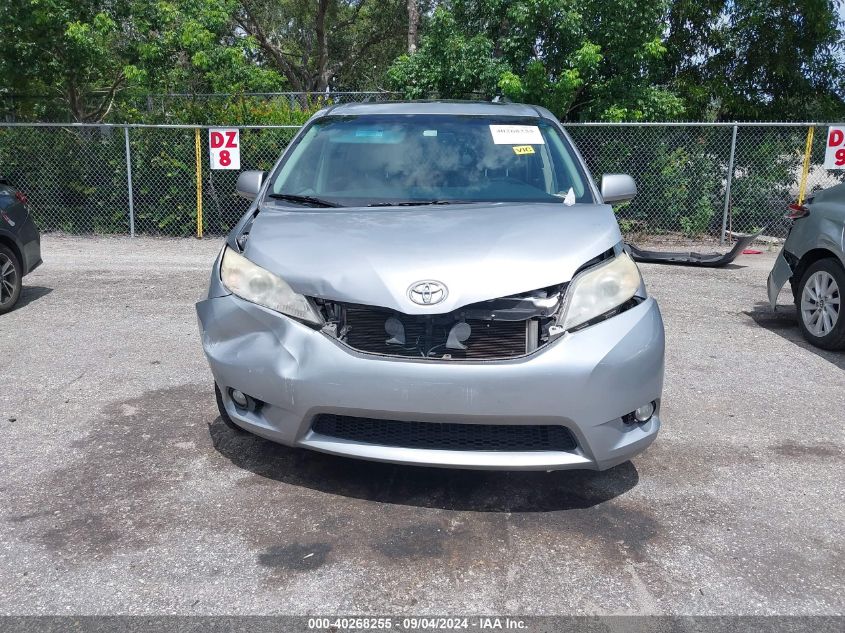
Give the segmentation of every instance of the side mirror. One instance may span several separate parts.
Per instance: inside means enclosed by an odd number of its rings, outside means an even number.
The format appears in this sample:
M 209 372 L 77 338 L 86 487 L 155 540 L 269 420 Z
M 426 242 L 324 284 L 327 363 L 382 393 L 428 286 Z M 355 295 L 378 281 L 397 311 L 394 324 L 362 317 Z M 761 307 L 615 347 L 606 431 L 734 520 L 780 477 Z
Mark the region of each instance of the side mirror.
M 603 174 L 601 184 L 601 194 L 604 202 L 609 204 L 629 201 L 635 197 L 637 193 L 636 183 L 632 177 L 626 174 Z
M 254 200 L 258 194 L 262 187 L 266 172 L 257 170 L 248 170 L 240 173 L 237 179 L 236 188 L 237 195 L 249 200 Z

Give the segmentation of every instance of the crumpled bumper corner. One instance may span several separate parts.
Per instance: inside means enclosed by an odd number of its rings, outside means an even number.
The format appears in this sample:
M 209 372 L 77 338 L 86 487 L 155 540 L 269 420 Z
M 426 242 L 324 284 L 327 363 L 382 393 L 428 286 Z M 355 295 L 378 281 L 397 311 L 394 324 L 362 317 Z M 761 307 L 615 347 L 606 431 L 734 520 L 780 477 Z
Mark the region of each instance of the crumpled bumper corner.
M 774 265 L 767 279 L 767 290 L 769 302 L 772 309 L 776 309 L 778 296 L 782 288 L 792 276 L 793 272 L 789 263 L 786 259 L 782 250 L 778 255 Z

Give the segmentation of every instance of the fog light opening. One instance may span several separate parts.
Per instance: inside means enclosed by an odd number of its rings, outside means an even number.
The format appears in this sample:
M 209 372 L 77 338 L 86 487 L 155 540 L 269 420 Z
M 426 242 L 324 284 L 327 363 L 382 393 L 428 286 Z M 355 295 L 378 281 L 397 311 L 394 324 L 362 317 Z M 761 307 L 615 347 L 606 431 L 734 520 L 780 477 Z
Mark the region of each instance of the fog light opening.
M 624 423 L 629 425 L 638 424 L 644 424 L 652 418 L 655 412 L 656 408 L 655 402 L 651 402 L 637 408 L 636 410 L 623 416 Z
M 230 389 L 230 396 L 234 403 L 238 406 L 242 408 L 248 408 L 248 399 L 246 395 L 242 392 L 234 389 Z
M 228 390 L 230 398 L 238 409 L 251 411 L 255 411 L 260 408 L 262 402 L 253 398 L 250 396 L 236 389 L 232 388 Z
M 647 404 L 640 407 L 634 412 L 634 416 L 637 421 L 641 423 L 644 423 L 650 420 L 653 415 L 655 411 L 655 405 L 653 401 Z

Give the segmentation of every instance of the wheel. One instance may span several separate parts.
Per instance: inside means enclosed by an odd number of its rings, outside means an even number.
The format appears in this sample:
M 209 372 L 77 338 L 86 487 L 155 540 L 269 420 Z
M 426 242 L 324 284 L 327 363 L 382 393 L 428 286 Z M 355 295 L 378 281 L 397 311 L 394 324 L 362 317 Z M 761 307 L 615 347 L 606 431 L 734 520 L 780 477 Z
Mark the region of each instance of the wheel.
M 0 245 L 0 315 L 11 310 L 18 300 L 22 289 L 22 269 L 21 264 L 15 254 L 5 246 Z
M 226 410 L 221 391 L 218 385 L 215 382 L 215 392 L 217 407 L 222 420 L 228 428 L 239 433 L 246 433 L 246 431 L 234 423 Z
M 806 340 L 818 347 L 831 350 L 845 349 L 845 318 L 842 311 L 842 292 L 845 288 L 845 270 L 836 259 L 826 258 L 816 262 L 807 268 L 799 284 L 796 302 L 801 330 Z

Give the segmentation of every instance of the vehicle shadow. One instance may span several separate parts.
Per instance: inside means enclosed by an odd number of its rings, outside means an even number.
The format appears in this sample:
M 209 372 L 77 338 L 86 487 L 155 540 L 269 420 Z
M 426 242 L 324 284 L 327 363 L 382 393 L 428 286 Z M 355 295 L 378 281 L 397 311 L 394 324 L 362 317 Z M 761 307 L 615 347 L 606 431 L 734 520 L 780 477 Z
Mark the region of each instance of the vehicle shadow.
M 543 472 L 478 471 L 407 466 L 370 462 L 286 447 L 245 432 L 233 431 L 218 416 L 208 429 L 215 449 L 237 467 L 261 477 L 326 493 L 382 503 L 462 511 L 491 512 L 548 512 L 575 509 L 585 509 L 610 500 L 632 489 L 639 481 L 638 469 L 629 461 L 609 470 L 600 472 L 582 470 Z
M 788 304 L 779 304 L 775 312 L 767 302 L 758 302 L 751 311 L 744 311 L 744 314 L 751 318 L 755 324 L 768 330 L 804 349 L 815 354 L 831 363 L 840 369 L 845 369 L 845 354 L 821 349 L 814 346 L 807 342 L 803 337 L 797 321 L 798 317 L 796 307 Z
M 31 286 L 23 285 L 19 299 L 12 311 L 19 310 L 51 293 L 53 288 L 41 286 Z

